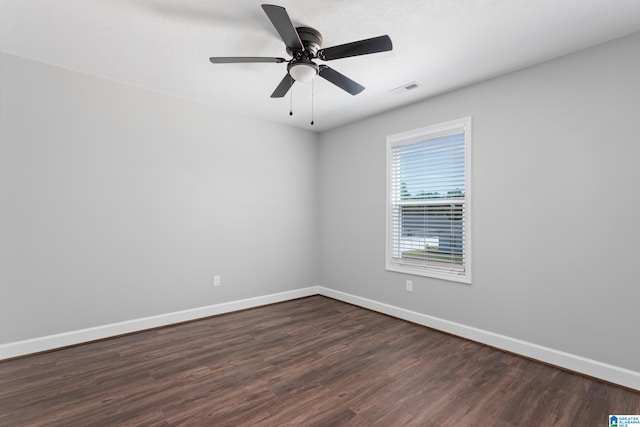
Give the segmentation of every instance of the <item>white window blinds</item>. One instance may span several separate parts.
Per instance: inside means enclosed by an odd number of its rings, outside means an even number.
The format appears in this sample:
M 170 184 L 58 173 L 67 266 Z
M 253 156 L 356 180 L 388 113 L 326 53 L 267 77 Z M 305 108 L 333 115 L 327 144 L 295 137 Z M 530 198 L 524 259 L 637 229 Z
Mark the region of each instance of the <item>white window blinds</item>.
M 468 162 L 470 133 L 470 118 L 388 137 L 388 193 L 389 197 L 387 235 L 387 269 L 448 279 L 470 283 L 469 188 Z

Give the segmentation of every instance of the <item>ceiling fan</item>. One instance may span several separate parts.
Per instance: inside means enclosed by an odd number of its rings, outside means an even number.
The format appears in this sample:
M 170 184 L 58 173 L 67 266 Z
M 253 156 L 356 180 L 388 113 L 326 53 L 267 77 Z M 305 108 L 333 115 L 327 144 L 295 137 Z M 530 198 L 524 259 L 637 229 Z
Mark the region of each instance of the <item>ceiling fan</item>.
M 364 87 L 325 64 L 316 64 L 313 60 L 329 61 L 342 58 L 388 51 L 392 50 L 392 42 L 388 35 L 381 36 L 321 49 L 323 39 L 321 33 L 313 28 L 307 27 L 294 27 L 285 8 L 280 6 L 263 4 L 262 8 L 285 43 L 287 53 L 293 57 L 289 60 L 277 57 L 210 57 L 210 61 L 215 64 L 242 63 L 280 63 L 287 62 L 287 73 L 272 94 L 271 98 L 280 98 L 285 96 L 295 81 L 308 82 L 318 75 L 352 95 L 360 93 Z

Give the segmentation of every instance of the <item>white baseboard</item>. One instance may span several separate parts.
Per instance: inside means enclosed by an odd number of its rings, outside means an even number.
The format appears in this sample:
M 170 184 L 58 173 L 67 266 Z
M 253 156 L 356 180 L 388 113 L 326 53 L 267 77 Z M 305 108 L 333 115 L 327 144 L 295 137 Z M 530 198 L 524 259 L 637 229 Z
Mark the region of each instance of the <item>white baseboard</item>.
M 42 337 L 0 345 L 0 360 L 12 358 L 144 330 L 260 306 L 318 294 L 332 298 L 445 332 L 583 374 L 640 391 L 640 372 L 634 371 L 546 347 L 413 311 L 320 286 L 311 286 L 305 288 L 229 302 L 106 325 Z
M 435 317 L 357 296 L 328 288 L 319 286 L 318 294 L 392 316 L 468 339 L 556 366 L 640 391 L 640 372 L 630 370 L 528 342 Z
M 311 287 L 223 303 L 159 315 L 79 330 L 5 344 L 0 345 L 0 360 L 12 358 L 101 339 L 144 330 L 221 314 L 260 306 L 294 299 L 318 294 L 318 286 Z

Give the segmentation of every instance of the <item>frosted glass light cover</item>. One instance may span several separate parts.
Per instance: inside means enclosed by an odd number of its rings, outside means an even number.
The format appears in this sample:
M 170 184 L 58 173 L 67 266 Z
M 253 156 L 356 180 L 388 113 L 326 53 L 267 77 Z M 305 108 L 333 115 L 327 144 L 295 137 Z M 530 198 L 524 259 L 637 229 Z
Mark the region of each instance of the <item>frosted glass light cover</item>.
M 290 68 L 289 72 L 295 81 L 302 82 L 308 82 L 312 80 L 316 76 L 317 72 L 313 66 L 305 64 L 296 64 Z

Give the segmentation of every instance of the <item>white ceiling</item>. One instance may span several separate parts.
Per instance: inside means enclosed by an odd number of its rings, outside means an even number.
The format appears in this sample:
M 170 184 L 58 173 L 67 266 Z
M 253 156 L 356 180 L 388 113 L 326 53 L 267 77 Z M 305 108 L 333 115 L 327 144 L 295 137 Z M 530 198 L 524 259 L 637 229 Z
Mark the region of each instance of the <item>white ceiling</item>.
M 392 38 L 394 51 L 331 61 L 327 64 L 366 87 L 360 95 L 352 96 L 320 78 L 314 81 L 314 103 L 315 125 L 311 127 L 311 85 L 297 83 L 293 92 L 293 116 L 289 116 L 290 97 L 274 99 L 269 97 L 286 72 L 286 64 L 253 64 L 213 65 L 207 60 L 211 56 L 275 56 L 288 58 L 281 40 L 257 0 L 0 0 L 0 48 L 7 53 L 170 94 L 269 120 L 318 131 L 322 131 L 377 113 L 623 36 L 640 30 L 640 0 L 400 0 L 393 2 L 378 0 L 273 0 L 273 4 L 285 6 L 295 26 L 312 26 L 323 34 L 325 47 L 386 34 Z M 397 96 L 389 91 L 414 80 L 423 86 Z

